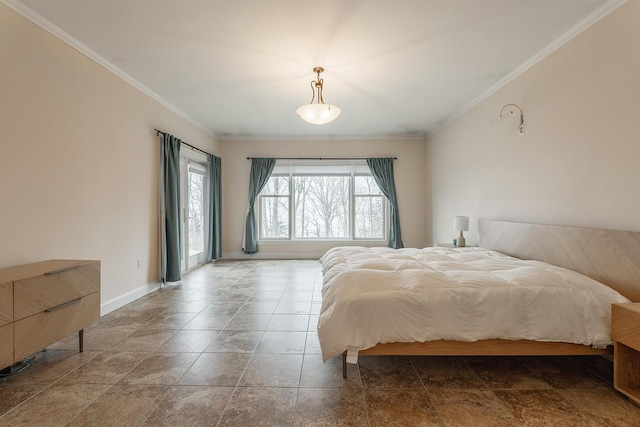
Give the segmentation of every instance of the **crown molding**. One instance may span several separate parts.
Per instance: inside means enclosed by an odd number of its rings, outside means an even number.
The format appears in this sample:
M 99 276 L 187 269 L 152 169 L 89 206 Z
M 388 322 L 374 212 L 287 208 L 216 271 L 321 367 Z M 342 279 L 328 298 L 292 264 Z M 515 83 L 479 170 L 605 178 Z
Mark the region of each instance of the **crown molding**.
M 497 91 L 504 86 L 567 43 L 593 25 L 628 1 L 629 0 L 609 0 L 551 43 L 539 52 L 478 96 L 459 110 L 451 115 L 441 124 L 435 129 L 427 133 L 427 138 L 432 136 Z
M 16 0 L 0 0 L 3 4 L 60 40 L 66 44 L 142 92 L 171 111 L 216 139 L 220 139 L 218 135 L 206 126 L 199 122 L 177 107 L 166 100 L 146 86 L 122 70 L 90 48 L 32 9 L 20 1 Z

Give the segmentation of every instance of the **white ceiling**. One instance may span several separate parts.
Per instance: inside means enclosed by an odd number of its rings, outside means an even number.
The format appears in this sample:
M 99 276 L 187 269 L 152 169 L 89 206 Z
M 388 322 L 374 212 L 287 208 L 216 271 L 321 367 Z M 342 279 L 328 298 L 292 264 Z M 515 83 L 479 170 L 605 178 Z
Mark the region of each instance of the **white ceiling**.
M 0 0 L 86 51 L 96 52 L 99 61 L 151 91 L 203 127 L 226 139 L 259 138 L 374 137 L 429 134 L 513 75 L 620 4 L 620 0 L 327 0 L 318 2 L 294 0 Z M 296 116 L 295 108 L 311 100 L 310 81 L 314 79 L 313 66 L 324 66 L 324 101 L 341 107 L 342 115 L 327 125 L 310 125 Z

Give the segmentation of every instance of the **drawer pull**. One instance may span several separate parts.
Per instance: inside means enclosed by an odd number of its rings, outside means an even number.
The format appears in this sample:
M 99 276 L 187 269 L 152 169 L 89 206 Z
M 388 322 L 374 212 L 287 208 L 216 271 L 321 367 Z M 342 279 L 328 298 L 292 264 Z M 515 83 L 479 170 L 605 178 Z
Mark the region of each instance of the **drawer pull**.
M 77 298 L 75 299 L 56 306 L 50 308 L 45 310 L 46 313 L 52 312 L 63 308 L 78 302 L 82 299 L 81 298 Z
M 52 271 L 44 273 L 46 275 L 53 275 L 68 271 L 77 269 L 81 267 L 80 265 L 76 265 L 68 267 L 67 267 Z

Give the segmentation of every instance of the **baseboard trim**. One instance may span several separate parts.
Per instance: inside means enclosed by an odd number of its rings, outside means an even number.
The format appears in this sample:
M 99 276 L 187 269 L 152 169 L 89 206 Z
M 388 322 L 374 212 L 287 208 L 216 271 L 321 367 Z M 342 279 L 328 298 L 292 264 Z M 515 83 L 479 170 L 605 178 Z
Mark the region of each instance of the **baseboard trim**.
M 101 304 L 101 317 L 150 293 L 160 288 L 161 283 L 157 281 L 152 283 L 139 287 L 125 294 L 112 299 Z
M 225 260 L 299 260 L 318 260 L 325 253 L 266 253 L 258 252 L 253 254 L 235 253 L 224 253 L 222 259 Z

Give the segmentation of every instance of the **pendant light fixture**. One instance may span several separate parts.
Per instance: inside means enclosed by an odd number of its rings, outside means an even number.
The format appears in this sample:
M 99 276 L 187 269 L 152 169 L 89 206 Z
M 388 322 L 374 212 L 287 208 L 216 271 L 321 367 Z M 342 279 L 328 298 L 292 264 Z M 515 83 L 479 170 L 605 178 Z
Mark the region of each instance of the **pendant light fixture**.
M 323 79 L 320 78 L 320 74 L 325 70 L 321 67 L 316 67 L 312 69 L 317 75 L 317 80 L 311 81 L 312 94 L 312 98 L 311 102 L 300 107 L 296 111 L 299 117 L 309 123 L 316 124 L 325 124 L 330 122 L 337 118 L 340 115 L 341 111 L 337 106 L 324 103 L 322 94 L 323 88 Z M 317 103 L 313 103 L 317 97 Z

